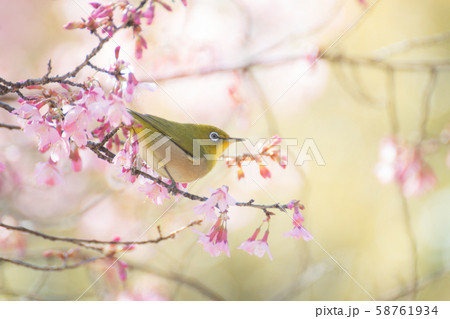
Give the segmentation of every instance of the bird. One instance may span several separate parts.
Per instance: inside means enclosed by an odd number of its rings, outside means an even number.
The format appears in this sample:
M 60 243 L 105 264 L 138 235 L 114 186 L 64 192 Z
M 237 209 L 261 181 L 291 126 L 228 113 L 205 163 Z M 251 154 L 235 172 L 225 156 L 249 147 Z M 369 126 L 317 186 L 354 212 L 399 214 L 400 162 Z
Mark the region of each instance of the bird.
M 203 177 L 211 171 L 219 158 L 231 143 L 243 141 L 243 138 L 234 138 L 221 129 L 211 125 L 183 123 L 172 121 L 156 116 L 148 114 L 144 114 L 128 109 L 128 111 L 133 118 L 135 123 L 132 127 L 132 131 L 136 134 L 139 145 L 139 155 L 149 166 L 159 174 L 171 180 L 171 187 L 176 187 L 176 183 L 188 183 Z

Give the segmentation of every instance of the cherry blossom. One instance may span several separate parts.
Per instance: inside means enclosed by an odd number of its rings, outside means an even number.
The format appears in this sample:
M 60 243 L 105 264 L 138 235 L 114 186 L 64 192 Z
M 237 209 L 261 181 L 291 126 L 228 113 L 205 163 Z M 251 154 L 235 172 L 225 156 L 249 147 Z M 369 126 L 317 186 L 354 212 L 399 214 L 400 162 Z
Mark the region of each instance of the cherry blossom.
M 230 206 L 234 206 L 236 204 L 236 200 L 232 196 L 228 194 L 228 186 L 225 185 L 213 192 L 211 196 L 202 204 L 195 206 L 194 210 L 197 214 L 205 216 L 207 220 L 216 220 L 217 216 L 215 212 L 215 207 L 217 206 L 221 212 L 227 210 Z
M 431 169 L 424 160 L 422 154 L 421 149 L 417 146 L 410 146 L 400 143 L 394 137 L 387 137 L 382 141 L 379 154 L 379 161 L 375 167 L 375 173 L 381 183 L 389 183 L 395 181 L 399 184 L 404 195 L 408 197 L 420 195 L 435 187 L 436 181 L 436 177 Z
M 269 230 L 266 230 L 262 239 L 260 240 L 256 240 L 257 237 L 260 231 L 260 227 L 258 227 L 250 238 L 241 244 L 241 245 L 237 248 L 245 251 L 251 255 L 254 255 L 258 257 L 262 258 L 266 252 L 267 254 L 271 260 L 273 260 L 267 240 L 269 234 Z
M 282 138 L 277 135 L 274 135 L 262 145 L 259 148 L 257 154 L 248 153 L 237 156 L 225 156 L 224 158 L 228 167 L 236 165 L 238 169 L 237 171 L 238 181 L 246 176 L 242 168 L 242 164 L 248 162 L 254 162 L 258 164 L 259 168 L 260 175 L 264 178 L 271 178 L 271 173 L 265 162 L 265 158 L 269 158 L 274 161 L 278 163 L 283 169 L 287 167 L 287 158 L 285 155 L 281 155 L 281 151 L 278 146 L 282 143 Z
M 71 151 L 70 156 L 73 172 L 80 172 L 82 169 L 82 161 L 80 156 L 78 147 L 73 147 L 75 148 Z
M 60 185 L 64 183 L 63 174 L 57 166 L 55 162 L 50 160 L 45 163 L 37 163 L 34 173 L 36 178 L 37 185 L 42 185 L 46 184 L 51 186 Z
M 198 242 L 203 245 L 205 251 L 207 251 L 212 256 L 218 256 L 224 253 L 230 258 L 230 253 L 227 238 L 227 228 L 226 223 L 229 218 L 227 212 L 222 212 L 214 225 L 206 235 L 194 229 L 200 236 Z
M 306 241 L 312 240 L 314 238 L 313 237 L 302 225 L 304 221 L 304 218 L 300 211 L 304 209 L 304 206 L 296 200 L 292 200 L 294 201 L 289 202 L 287 206 L 288 209 L 294 209 L 293 218 L 292 216 L 294 228 L 290 231 L 284 234 L 285 237 L 292 237 L 298 239 L 302 238 Z
M 253 250 L 254 255 L 255 255 L 260 258 L 264 256 L 265 253 L 268 253 L 267 254 L 272 261 L 273 259 L 273 258 L 271 254 L 269 246 L 267 241 L 269 233 L 269 229 L 268 231 L 267 229 L 262 239 L 255 242 Z
M 167 188 L 164 187 L 160 185 L 155 182 L 152 182 L 144 179 L 140 179 L 142 184 L 138 189 L 143 192 L 144 192 L 147 197 L 151 199 L 154 204 L 161 205 L 163 204 L 164 199 L 170 199 L 170 197 Z
M 113 127 L 117 127 L 122 123 L 123 123 L 128 126 L 132 124 L 132 117 L 128 112 L 121 98 L 113 94 L 111 95 L 112 103 L 109 107 L 107 115 L 107 119 L 111 125 Z
M 77 145 L 79 147 L 84 147 L 87 143 L 88 139 L 92 139 L 92 135 L 89 129 L 89 125 L 92 120 L 91 115 L 87 109 L 87 108 L 77 105 L 71 107 L 69 111 L 66 113 L 63 124 L 64 135 L 71 138 Z

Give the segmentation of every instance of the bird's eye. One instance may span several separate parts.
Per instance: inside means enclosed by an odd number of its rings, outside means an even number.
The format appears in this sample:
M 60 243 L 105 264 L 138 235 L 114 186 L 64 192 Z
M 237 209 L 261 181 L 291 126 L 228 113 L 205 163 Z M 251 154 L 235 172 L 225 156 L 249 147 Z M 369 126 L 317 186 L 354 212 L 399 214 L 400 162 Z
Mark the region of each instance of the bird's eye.
M 218 133 L 213 131 L 213 132 L 210 133 L 209 137 L 211 140 L 211 141 L 215 142 L 219 141 L 220 138 Z

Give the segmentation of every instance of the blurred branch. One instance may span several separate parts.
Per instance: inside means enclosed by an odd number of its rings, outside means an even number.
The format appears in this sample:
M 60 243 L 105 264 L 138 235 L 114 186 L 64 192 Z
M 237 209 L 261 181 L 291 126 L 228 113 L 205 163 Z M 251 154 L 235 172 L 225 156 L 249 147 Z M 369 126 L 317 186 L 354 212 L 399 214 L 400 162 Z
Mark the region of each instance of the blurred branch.
M 50 76 L 51 70 L 51 60 L 49 60 L 47 67 L 47 71 L 42 78 L 28 79 L 24 81 L 14 82 L 8 81 L 0 77 L 0 95 L 4 95 L 11 92 L 19 94 L 18 90 L 27 87 L 37 85 L 43 85 L 51 83 L 58 83 L 65 84 L 85 89 L 85 84 L 77 83 L 67 79 L 77 76 L 76 75 L 84 68 L 90 64 L 91 59 L 97 55 L 102 49 L 105 44 L 111 40 L 116 33 L 123 29 L 131 28 L 133 26 L 125 22 L 119 26 L 115 26 L 110 30 L 103 30 L 107 35 L 103 38 L 98 34 L 96 30 L 91 31 L 99 40 L 98 44 L 86 55 L 85 59 L 72 70 L 62 75 Z M 136 9 L 142 8 L 149 0 L 142 0 Z
M 443 70 L 450 70 L 450 59 L 444 59 L 436 61 L 419 60 L 415 61 L 393 61 L 380 59 L 372 57 L 363 57 L 353 56 L 341 54 L 326 54 L 322 56 L 322 59 L 329 61 L 329 62 L 361 65 L 390 69 L 408 71 L 429 71 L 430 69 Z
M 99 249 L 94 247 L 87 247 L 82 244 L 90 244 L 113 245 L 136 245 L 155 244 L 165 240 L 172 239 L 180 232 L 192 227 L 196 225 L 200 225 L 202 222 L 202 220 L 196 220 L 189 223 L 189 224 L 174 231 L 165 236 L 160 233 L 159 237 L 152 239 L 141 241 L 105 241 L 93 239 L 84 239 L 68 237 L 53 236 L 37 231 L 26 228 L 22 226 L 14 226 L 5 224 L 0 221 L 0 227 L 7 229 L 21 232 L 26 233 L 43 238 L 44 239 L 52 241 L 57 241 L 68 242 L 73 244 L 80 245 L 85 248 L 90 248 Z
M 416 288 L 413 284 L 405 288 L 389 293 L 378 299 L 379 300 L 397 300 L 410 294 L 415 290 L 418 289 L 422 290 L 422 289 L 438 280 L 442 279 L 443 277 L 448 276 L 450 272 L 450 268 L 446 268 L 438 271 L 432 274 L 421 280 L 417 287 Z
M 360 76 L 359 69 L 360 71 L 359 65 L 350 65 L 349 68 L 351 72 L 351 75 L 347 75 L 345 71 L 345 65 L 340 63 L 339 63 L 335 70 L 337 74 L 338 82 L 354 99 L 364 105 L 375 106 L 381 106 L 385 104 L 379 99 L 376 100 L 373 96 L 370 95 L 369 91 L 364 85 L 364 81 Z
M 414 233 L 409 209 L 407 200 L 400 188 L 399 189 L 404 217 L 406 231 L 411 248 L 412 264 L 413 280 L 413 284 L 411 290 L 412 299 L 416 299 L 416 297 L 418 290 L 419 277 L 418 270 L 418 255 L 416 239 Z
M 334 4 L 334 8 L 329 11 L 333 12 L 322 22 L 311 28 L 311 29 L 299 31 L 295 31 L 274 42 L 259 50 L 254 56 L 259 56 L 264 53 L 269 52 L 279 47 L 284 44 L 290 40 L 294 39 L 303 38 L 316 34 L 320 32 L 330 25 L 335 18 L 338 17 L 341 12 L 345 6 L 345 2 L 341 3 L 337 2 Z
M 9 105 L 5 103 L 0 101 L 0 107 L 11 113 L 14 109 L 14 108 Z
M 391 127 L 391 134 L 394 135 L 398 134 L 399 126 L 397 112 L 396 108 L 395 95 L 395 76 L 393 68 L 388 68 L 387 71 L 386 91 L 387 91 L 387 102 L 388 119 L 390 123 Z
M 193 278 L 177 273 L 167 273 L 161 270 L 145 265 L 138 264 L 128 263 L 130 269 L 138 270 L 143 272 L 152 274 L 157 276 L 163 278 L 176 282 L 180 283 L 193 289 L 199 292 L 203 295 L 213 300 L 220 301 L 226 300 L 219 294 L 203 284 L 199 281 Z
M 6 128 L 12 130 L 21 130 L 21 127 L 16 125 L 12 125 L 3 123 L 0 123 L 0 128 Z
M 260 101 L 260 105 L 267 121 L 269 134 L 270 135 L 276 134 L 279 130 L 277 122 L 269 103 L 266 95 L 259 82 L 256 78 L 252 69 L 248 69 L 246 73 L 251 83 L 257 92 Z
M 389 45 L 376 50 L 373 55 L 378 59 L 385 59 L 390 57 L 393 55 L 403 53 L 414 48 L 433 45 L 450 39 L 450 31 L 446 31 L 441 33 L 440 33 L 429 36 L 412 38 L 403 40 Z
M 320 59 L 332 63 L 341 63 L 351 65 L 365 66 L 406 71 L 428 71 L 432 69 L 450 71 L 450 59 L 444 59 L 437 61 L 392 61 L 379 59 L 372 57 L 361 57 L 342 54 L 325 53 Z M 305 54 L 295 54 L 291 55 L 285 55 L 273 58 L 256 58 L 226 65 L 218 65 L 193 71 L 185 71 L 175 72 L 169 75 L 155 76 L 151 78 L 144 78 L 143 81 L 157 82 L 189 77 L 197 77 L 217 73 L 228 72 L 232 72 L 258 66 L 276 66 L 307 58 Z
M 97 257 L 94 257 L 89 259 L 83 260 L 77 263 L 71 264 L 67 264 L 60 266 L 42 266 L 33 264 L 19 260 L 6 258 L 7 257 L 0 257 L 0 262 L 5 262 L 28 268 L 40 271 L 62 271 L 70 269 L 74 269 L 84 265 L 87 264 L 92 263 L 98 260 L 103 259 L 108 257 L 106 256 L 101 256 Z
M 426 128 L 429 115 L 431 107 L 431 102 L 432 94 L 436 85 L 437 79 L 437 72 L 435 69 L 431 69 L 433 70 L 430 70 L 430 78 L 426 87 L 424 91 L 424 97 L 422 109 L 420 128 L 420 132 L 419 145 L 425 137 L 426 133 Z

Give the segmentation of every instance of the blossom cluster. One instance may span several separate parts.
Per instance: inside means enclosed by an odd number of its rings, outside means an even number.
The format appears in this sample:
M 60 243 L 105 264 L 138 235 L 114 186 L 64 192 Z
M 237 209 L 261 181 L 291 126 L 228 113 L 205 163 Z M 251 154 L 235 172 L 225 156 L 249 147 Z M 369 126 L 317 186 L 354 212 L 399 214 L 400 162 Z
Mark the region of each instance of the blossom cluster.
M 35 174 L 38 184 L 58 185 L 63 183 L 63 174 L 57 163 L 64 159 L 71 159 L 73 171 L 79 172 L 82 168 L 82 161 L 79 153 L 79 149 L 84 149 L 89 141 L 96 137 L 101 137 L 116 127 L 123 125 L 128 126 L 132 124 L 132 118 L 127 111 L 122 99 L 115 93 L 107 94 L 101 87 L 93 85 L 86 90 L 74 91 L 65 85 L 61 84 L 59 89 L 55 88 L 50 89 L 39 86 L 29 87 L 27 89 L 38 90 L 38 93 L 19 100 L 23 105 L 12 112 L 19 116 L 19 124 L 27 135 L 38 136 L 38 150 L 42 153 L 49 153 L 48 161 L 36 165 Z M 112 148 L 112 139 L 106 147 Z M 120 144 L 120 140 L 116 139 L 116 145 Z M 127 134 L 127 130 L 123 129 L 123 133 Z
M 279 146 L 282 142 L 282 138 L 276 135 L 267 140 L 259 149 L 257 154 L 248 154 L 248 153 L 233 157 L 229 156 L 225 157 L 225 160 L 228 167 L 237 166 L 237 176 L 239 180 L 245 177 L 245 174 L 242 166 L 251 162 L 257 163 L 259 167 L 259 171 L 260 175 L 264 178 L 271 178 L 271 173 L 267 166 L 265 162 L 265 158 L 268 158 L 278 163 L 282 168 L 286 168 L 287 164 L 287 158 L 285 155 L 281 155 L 281 152 Z
M 83 19 L 79 21 L 70 22 L 64 26 L 67 30 L 78 29 L 86 29 L 97 34 L 98 30 L 110 37 L 112 37 L 116 31 L 124 27 L 131 28 L 135 39 L 135 57 L 138 59 L 142 58 L 143 50 L 147 48 L 147 43 L 142 34 L 141 19 L 145 19 L 148 26 L 152 23 L 155 15 L 155 3 L 159 4 L 168 11 L 173 11 L 170 6 L 161 0 L 142 1 L 138 7 L 133 6 L 128 0 L 120 0 L 107 4 L 102 4 L 95 2 L 89 3 L 93 8 L 93 10 L 87 19 Z M 122 26 L 117 26 L 114 21 L 114 15 L 117 10 Z M 182 0 L 182 3 L 186 6 L 188 1 Z
M 236 200 L 228 193 L 229 187 L 223 186 L 213 192 L 209 198 L 204 203 L 197 206 L 194 209 L 196 213 L 204 216 L 206 220 L 210 220 L 214 221 L 212 228 L 205 234 L 197 230 L 193 230 L 201 235 L 198 241 L 211 256 L 218 256 L 224 253 L 230 258 L 228 239 L 227 221 L 229 220 L 228 211 L 230 207 L 236 205 Z M 267 253 L 270 259 L 273 259 L 268 242 L 270 217 L 274 214 L 266 211 L 266 217 L 262 223 L 246 241 L 241 244 L 238 248 L 250 254 L 261 258 Z M 293 219 L 294 228 L 285 234 L 286 237 L 292 237 L 298 239 L 302 238 L 306 241 L 310 241 L 313 237 L 303 226 L 304 216 L 299 212 L 305 208 L 298 200 L 291 200 L 286 207 L 294 210 Z M 262 227 L 267 222 L 267 227 L 261 239 L 257 239 Z
M 387 137 L 382 141 L 379 153 L 379 161 L 375 167 L 375 173 L 381 183 L 386 183 L 395 182 L 399 184 L 402 192 L 407 197 L 420 195 L 433 188 L 436 183 L 436 178 L 429 165 L 425 162 L 420 145 L 409 145 L 399 142 L 395 137 Z

